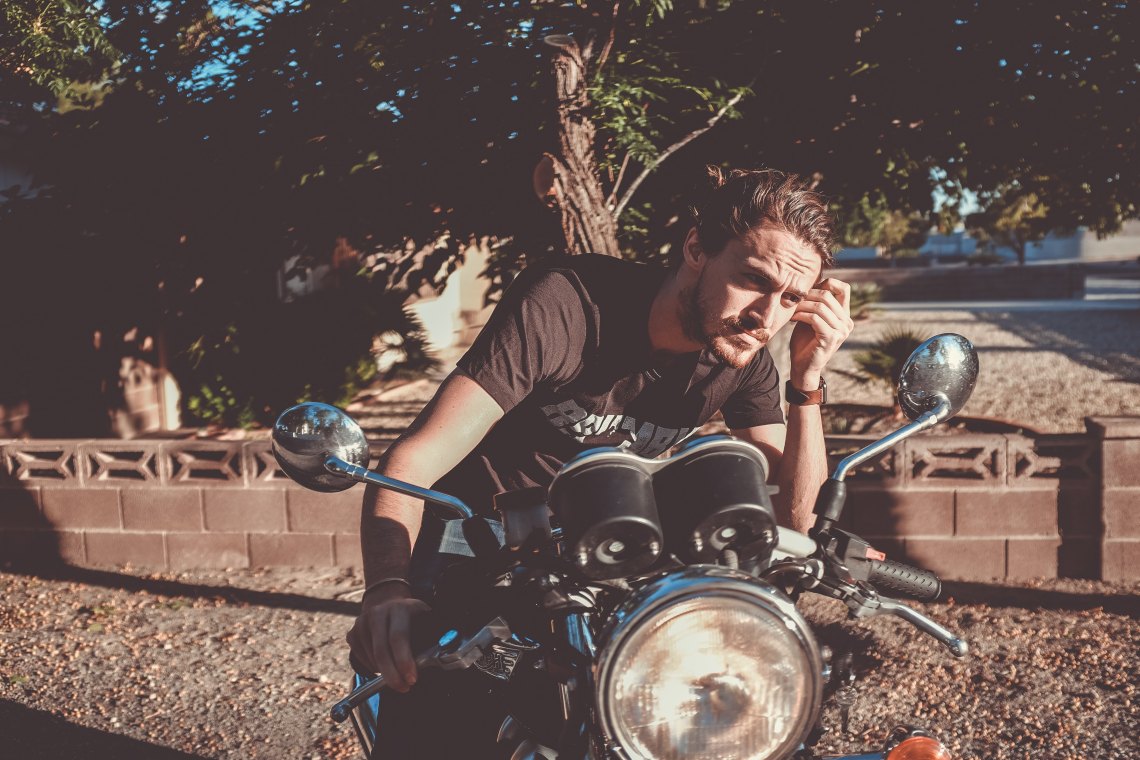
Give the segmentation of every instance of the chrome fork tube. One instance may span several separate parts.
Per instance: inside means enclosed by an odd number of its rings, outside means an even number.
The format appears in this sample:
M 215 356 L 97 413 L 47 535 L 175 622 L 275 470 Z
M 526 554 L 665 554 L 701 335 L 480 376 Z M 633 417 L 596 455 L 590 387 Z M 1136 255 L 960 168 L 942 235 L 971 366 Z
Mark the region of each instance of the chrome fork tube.
M 560 621 L 561 633 L 572 647 L 591 662 L 595 659 L 596 647 L 594 639 L 589 623 L 589 613 L 580 611 L 568 614 Z M 588 699 L 592 688 L 592 671 L 588 670 L 579 677 L 572 678 L 569 683 L 559 684 L 564 720 L 570 720 L 576 699 Z
M 378 694 L 351 709 L 349 716 L 366 759 L 370 757 L 376 740 L 378 727 Z M 353 687 L 357 688 L 366 682 L 365 678 L 359 674 L 354 674 Z

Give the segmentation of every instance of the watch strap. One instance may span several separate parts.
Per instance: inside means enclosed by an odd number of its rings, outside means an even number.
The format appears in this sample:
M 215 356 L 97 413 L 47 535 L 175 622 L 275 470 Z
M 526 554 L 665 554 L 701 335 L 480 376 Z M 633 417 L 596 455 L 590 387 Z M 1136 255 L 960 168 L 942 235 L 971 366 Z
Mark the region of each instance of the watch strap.
M 785 385 L 785 397 L 789 403 L 802 406 L 825 404 L 827 399 L 827 388 L 825 380 L 821 377 L 819 389 L 809 391 L 805 391 L 795 388 L 789 379 Z

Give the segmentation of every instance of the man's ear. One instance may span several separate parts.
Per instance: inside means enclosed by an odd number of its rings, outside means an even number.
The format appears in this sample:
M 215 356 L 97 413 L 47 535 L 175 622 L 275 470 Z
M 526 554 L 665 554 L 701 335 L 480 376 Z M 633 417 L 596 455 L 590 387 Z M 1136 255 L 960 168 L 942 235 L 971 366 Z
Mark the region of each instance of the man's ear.
M 683 245 L 683 259 L 682 266 L 698 273 L 702 270 L 707 258 L 700 244 L 696 227 L 692 227 L 689 231 Z

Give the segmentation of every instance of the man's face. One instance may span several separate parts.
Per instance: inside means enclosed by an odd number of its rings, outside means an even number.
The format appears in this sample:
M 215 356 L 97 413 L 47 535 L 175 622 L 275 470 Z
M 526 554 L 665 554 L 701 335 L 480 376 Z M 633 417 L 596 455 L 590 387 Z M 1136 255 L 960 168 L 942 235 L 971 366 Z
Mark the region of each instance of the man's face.
M 743 368 L 780 328 L 786 324 L 807 292 L 818 282 L 822 269 L 822 258 L 812 247 L 785 231 L 766 227 L 754 232 L 743 240 L 733 238 L 719 254 L 711 257 L 697 249 L 682 265 L 696 271 L 695 282 L 681 291 L 680 320 L 687 337 L 708 349 L 721 361 L 735 368 Z M 695 242 L 695 233 L 691 233 L 685 249 Z

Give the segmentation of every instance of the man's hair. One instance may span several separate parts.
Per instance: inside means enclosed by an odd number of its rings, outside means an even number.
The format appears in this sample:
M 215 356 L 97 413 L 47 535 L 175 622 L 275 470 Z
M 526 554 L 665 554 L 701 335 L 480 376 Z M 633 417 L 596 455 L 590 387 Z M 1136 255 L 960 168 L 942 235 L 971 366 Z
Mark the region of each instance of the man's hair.
M 770 226 L 785 231 L 814 248 L 821 258 L 825 267 L 833 264 L 834 222 L 827 209 L 826 201 L 798 176 L 770 169 L 752 170 L 733 169 L 725 173 L 715 166 L 707 166 L 711 188 L 703 200 L 691 208 L 701 247 L 706 254 L 713 256 L 721 252 L 731 239 L 744 239 L 750 233 L 764 226 Z

